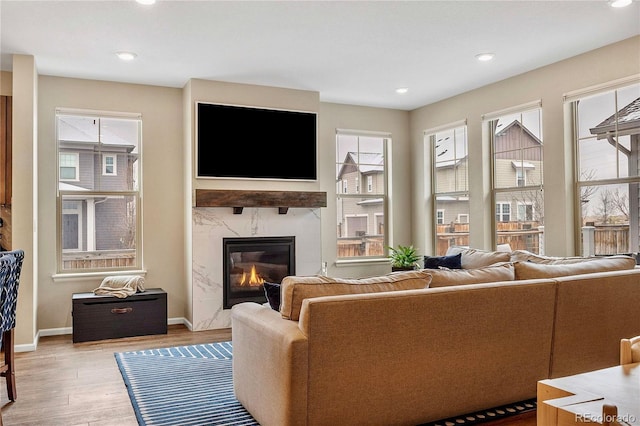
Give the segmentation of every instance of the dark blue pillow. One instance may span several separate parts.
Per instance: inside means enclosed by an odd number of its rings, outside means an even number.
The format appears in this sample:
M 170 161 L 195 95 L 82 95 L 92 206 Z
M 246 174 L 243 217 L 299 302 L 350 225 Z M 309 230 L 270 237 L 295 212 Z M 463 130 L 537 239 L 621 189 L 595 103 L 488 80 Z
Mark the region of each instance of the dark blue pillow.
M 265 282 L 263 284 L 265 295 L 270 306 L 273 310 L 279 311 L 280 306 L 281 284 Z
M 461 258 L 462 252 L 457 254 L 448 256 L 424 256 L 424 269 L 438 269 L 442 268 L 453 269 L 461 269 Z

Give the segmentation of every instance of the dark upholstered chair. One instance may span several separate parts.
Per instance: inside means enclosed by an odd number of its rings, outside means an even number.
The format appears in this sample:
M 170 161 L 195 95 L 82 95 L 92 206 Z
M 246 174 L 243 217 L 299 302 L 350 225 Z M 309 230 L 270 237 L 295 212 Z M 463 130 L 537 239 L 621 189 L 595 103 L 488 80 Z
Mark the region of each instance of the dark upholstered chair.
M 15 401 L 16 397 L 16 390 L 14 360 L 14 330 L 16 322 L 16 309 L 20 274 L 24 257 L 24 250 L 13 250 L 15 251 L 0 252 L 0 332 L 2 333 L 1 346 L 1 350 L 4 356 L 0 357 L 0 376 L 5 377 L 7 386 L 7 392 L 9 400 Z

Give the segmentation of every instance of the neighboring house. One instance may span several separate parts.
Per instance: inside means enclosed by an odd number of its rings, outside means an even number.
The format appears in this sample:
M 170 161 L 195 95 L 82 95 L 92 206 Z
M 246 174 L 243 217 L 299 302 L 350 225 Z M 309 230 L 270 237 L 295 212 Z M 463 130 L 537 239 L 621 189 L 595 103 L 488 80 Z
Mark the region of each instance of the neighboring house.
M 640 96 L 594 127 L 589 129 L 590 133 L 596 136 L 596 140 L 605 140 L 616 149 L 618 153 L 625 157 L 628 165 L 627 171 L 621 171 L 621 176 L 635 177 L 639 175 L 640 165 Z M 628 183 L 628 224 L 630 230 L 638 230 L 640 226 L 640 183 Z M 629 239 L 629 247 L 635 252 L 640 245 L 640 237 L 637 232 L 630 232 Z
M 497 130 L 494 143 L 494 188 L 542 186 L 542 141 L 518 121 L 514 120 L 506 126 Z M 543 225 L 543 209 L 541 192 L 537 189 L 532 191 L 524 191 L 516 196 L 496 194 L 496 222 L 538 222 L 537 225 Z
M 495 153 L 495 187 L 500 188 L 534 186 L 542 184 L 542 159 L 541 140 L 518 121 L 515 120 L 503 128 L 499 128 L 495 136 L 494 149 Z M 539 191 L 526 191 L 523 196 L 515 198 L 509 195 L 497 195 L 496 200 L 496 218 L 498 222 L 524 221 L 541 221 L 542 213 Z M 438 162 L 436 168 L 436 180 L 439 192 L 449 192 L 465 190 L 469 188 L 456 188 L 456 182 L 466 182 L 465 176 L 468 176 L 468 156 L 455 160 Z M 459 197 L 450 197 L 438 196 L 438 208 L 436 220 L 438 224 L 469 223 L 467 196 Z
M 337 185 L 336 190 L 337 194 L 384 194 L 384 162 L 383 155 L 379 153 L 360 153 L 359 162 L 355 158 L 356 153 L 348 152 L 337 175 Z M 345 217 L 345 223 L 338 223 L 338 237 L 361 237 L 367 235 L 380 235 L 384 233 L 384 204 L 382 198 L 357 199 L 343 198 L 342 210 L 338 212 L 338 217 Z
M 135 204 L 129 202 L 126 196 L 111 196 L 84 193 L 93 191 L 124 191 L 133 187 L 134 171 L 138 157 L 134 151 L 137 146 L 126 143 L 112 134 L 100 139 L 109 139 L 109 144 L 90 140 L 98 138 L 85 131 L 76 122 L 66 121 L 59 142 L 59 190 L 68 194 L 63 204 L 62 221 L 63 236 L 62 240 L 63 250 L 67 252 L 78 251 L 86 252 L 132 248 L 135 236 L 135 224 L 130 222 L 135 215 L 128 214 Z M 74 191 L 78 194 L 70 194 L 66 191 Z

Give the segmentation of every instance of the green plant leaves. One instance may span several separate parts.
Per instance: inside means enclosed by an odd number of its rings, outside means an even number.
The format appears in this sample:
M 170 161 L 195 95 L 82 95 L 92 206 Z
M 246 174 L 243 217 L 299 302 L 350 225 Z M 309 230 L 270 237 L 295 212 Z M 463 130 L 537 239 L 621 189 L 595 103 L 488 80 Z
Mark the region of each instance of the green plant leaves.
M 412 267 L 417 264 L 420 259 L 416 249 L 412 245 L 406 246 L 398 245 L 396 248 L 388 247 L 389 251 L 389 257 L 392 262 L 392 266 L 397 267 Z

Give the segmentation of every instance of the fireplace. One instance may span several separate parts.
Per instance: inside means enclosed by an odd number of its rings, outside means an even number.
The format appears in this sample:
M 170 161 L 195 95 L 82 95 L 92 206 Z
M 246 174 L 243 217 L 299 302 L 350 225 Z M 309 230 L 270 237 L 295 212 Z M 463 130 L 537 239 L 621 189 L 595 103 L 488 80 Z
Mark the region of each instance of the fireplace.
M 283 237 L 259 237 L 223 238 L 223 309 L 228 309 L 236 304 L 247 301 L 262 303 L 266 302 L 263 286 L 264 282 L 280 283 L 284 277 L 295 274 L 295 236 L 285 236 Z

